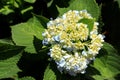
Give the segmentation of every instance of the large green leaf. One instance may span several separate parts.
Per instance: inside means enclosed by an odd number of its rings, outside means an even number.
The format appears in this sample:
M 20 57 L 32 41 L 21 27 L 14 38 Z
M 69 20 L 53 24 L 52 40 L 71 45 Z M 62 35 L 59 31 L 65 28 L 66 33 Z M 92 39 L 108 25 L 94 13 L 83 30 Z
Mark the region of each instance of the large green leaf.
M 50 68 L 50 65 L 48 65 L 45 71 L 44 75 L 44 79 L 42 80 L 56 80 L 56 76 L 54 71 Z
M 96 0 L 71 0 L 69 4 L 70 4 L 70 6 L 66 8 L 58 8 L 59 14 L 62 15 L 69 10 L 87 10 L 94 18 L 98 19 L 99 15 L 100 15 L 100 11 L 98 6 L 96 2 L 94 1 Z
M 21 71 L 17 66 L 17 63 L 21 57 L 21 53 L 24 48 L 25 47 L 13 46 L 14 45 L 0 43 L 0 79 L 5 78 L 15 78 L 16 77 L 18 72 Z
M 114 47 L 107 43 L 104 43 L 104 45 L 101 51 L 100 50 L 101 57 L 97 58 L 96 59 L 94 62 L 94 63 L 93 67 L 97 69 L 100 73 L 101 75 L 96 75 L 93 76 L 93 78 L 97 79 L 95 80 L 100 80 L 96 78 L 98 78 L 99 77 L 100 79 L 100 77 L 101 76 L 101 78 L 102 78 L 106 79 L 110 80 L 108 79 L 114 79 L 112 80 L 116 79 L 114 77 L 118 74 L 120 73 L 120 64 L 119 66 L 120 62 L 120 59 L 119 61 L 120 57 L 120 56 L 117 55 L 117 52 L 114 48 Z
M 44 30 L 43 26 L 41 24 L 37 18 L 35 17 L 33 17 L 33 18 L 29 20 L 29 21 L 25 23 L 21 23 L 13 26 L 11 26 L 12 30 L 12 37 L 13 41 L 17 44 L 15 45 L 26 46 L 25 51 L 31 53 L 36 53 L 36 51 L 33 43 L 34 39 L 34 35 L 35 36 L 39 39 L 42 40 L 43 39 L 42 34 L 42 33 Z

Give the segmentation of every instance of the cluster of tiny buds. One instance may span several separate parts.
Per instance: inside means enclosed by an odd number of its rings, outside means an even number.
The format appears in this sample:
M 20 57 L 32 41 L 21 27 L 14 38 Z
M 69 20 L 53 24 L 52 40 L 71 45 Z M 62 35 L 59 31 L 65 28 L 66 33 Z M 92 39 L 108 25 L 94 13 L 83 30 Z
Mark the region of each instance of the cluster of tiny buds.
M 54 20 L 50 20 L 47 24 L 47 30 L 46 28 L 43 34 L 42 34 L 44 38 L 43 43 L 44 46 L 51 45 L 51 49 L 50 50 L 49 55 L 55 62 L 59 71 L 62 73 L 67 73 L 73 76 L 76 76 L 78 72 L 79 73 L 83 74 L 85 73 L 85 69 L 87 68 L 90 61 L 95 59 L 95 57 L 99 52 L 99 51 L 103 45 L 104 40 L 104 36 L 103 35 L 98 33 L 98 22 L 95 22 L 94 21 L 92 30 L 89 29 L 90 26 L 86 23 L 78 22 L 83 19 L 88 19 L 93 20 L 93 17 L 86 11 L 88 10 L 83 10 L 79 11 L 75 10 L 71 10 L 65 13 L 64 13 L 62 17 L 59 17 Z

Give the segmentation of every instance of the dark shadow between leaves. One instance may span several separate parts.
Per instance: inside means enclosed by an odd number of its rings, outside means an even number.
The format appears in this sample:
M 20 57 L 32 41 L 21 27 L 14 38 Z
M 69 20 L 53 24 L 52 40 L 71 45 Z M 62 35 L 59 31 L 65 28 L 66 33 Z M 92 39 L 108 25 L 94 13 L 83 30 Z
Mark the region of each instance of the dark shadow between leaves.
M 48 57 L 47 52 L 48 54 L 49 49 L 44 49 L 46 50 L 43 49 L 42 51 L 42 45 L 43 47 L 42 42 L 42 40 L 41 40 L 34 36 L 34 38 L 33 43 L 37 53 L 30 53 L 24 52 L 21 58 L 18 63 L 19 68 L 23 71 L 18 73 L 18 74 L 20 78 L 26 76 L 31 76 L 35 78 L 37 80 L 43 80 L 44 73 L 46 68 L 48 64 Z
M 42 44 L 42 40 L 38 39 L 35 35 L 34 38 L 33 43 L 35 48 L 38 53 L 39 51 L 40 50 L 41 50 L 43 45 Z
M 20 46 L 16 46 L 8 44 L 4 44 L 0 43 L 0 60 L 4 60 L 12 57 L 20 53 L 21 51 L 22 53 L 22 51 L 25 47 Z
M 18 66 L 22 71 L 18 73 L 19 78 L 21 78 L 27 76 L 31 76 L 35 78 L 35 80 L 43 80 L 44 73 L 46 68 L 48 64 L 48 59 L 46 58 L 42 59 L 41 60 L 37 54 L 33 54 L 27 53 L 24 52 L 21 58 L 18 63 Z
M 93 67 L 89 65 L 88 66 L 87 70 L 86 68 L 85 78 L 88 80 L 96 80 L 91 77 L 95 75 L 100 75 L 100 72 Z M 89 63 L 92 64 L 93 64 L 93 62 Z
M 119 74 L 115 76 L 115 79 L 118 80 L 120 79 L 120 74 Z
M 107 31 L 108 34 L 106 34 L 106 41 L 110 43 L 116 47 L 114 48 L 117 48 L 119 52 L 120 50 L 120 35 L 119 37 L 120 31 L 120 3 L 119 5 L 117 1 L 110 0 L 112 1 L 106 2 L 104 2 L 102 6 L 102 19 L 104 24 L 103 28 L 106 32 Z
M 40 59 L 44 59 L 48 58 L 48 54 L 47 53 L 49 52 L 49 48 L 48 47 L 44 48 L 42 48 L 43 44 L 42 46 L 42 40 L 41 40 L 34 36 L 33 44 L 34 44 L 35 49 L 37 53 L 38 54 L 34 54 L 34 57 L 35 55 L 37 60 L 37 58 Z
M 69 6 L 69 1 L 71 0 L 65 0 L 67 1 L 61 0 L 53 0 L 53 1 L 50 7 L 48 7 L 48 11 L 50 15 L 50 19 L 51 18 L 55 19 L 59 14 L 58 10 L 57 9 L 56 5 L 60 7 L 60 8 L 64 8 Z

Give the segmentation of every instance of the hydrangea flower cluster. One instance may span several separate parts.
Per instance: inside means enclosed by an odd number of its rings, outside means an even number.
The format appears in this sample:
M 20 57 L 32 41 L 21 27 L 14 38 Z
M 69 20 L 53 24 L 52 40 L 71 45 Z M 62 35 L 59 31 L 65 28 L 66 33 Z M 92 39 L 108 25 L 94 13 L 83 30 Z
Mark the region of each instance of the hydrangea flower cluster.
M 100 25 L 96 22 L 93 23 L 93 27 L 92 30 L 89 30 L 89 25 L 81 22 L 78 22 L 83 19 L 93 19 L 93 17 L 85 10 L 79 11 L 75 10 L 71 10 L 67 12 L 61 17 L 59 17 L 54 20 L 49 21 L 47 24 L 47 30 L 46 28 L 43 34 L 42 34 L 44 38 L 43 43 L 45 46 L 50 44 L 52 46 L 49 53 L 48 53 L 53 60 L 54 60 L 57 65 L 58 70 L 62 73 L 63 72 L 67 73 L 73 76 L 76 76 L 78 72 L 79 73 L 85 73 L 85 69 L 86 69 L 88 64 L 89 64 L 91 60 L 95 59 L 95 57 L 99 52 L 99 51 L 103 45 L 102 42 L 104 42 L 104 37 L 102 34 L 98 34 L 98 27 L 96 26 Z

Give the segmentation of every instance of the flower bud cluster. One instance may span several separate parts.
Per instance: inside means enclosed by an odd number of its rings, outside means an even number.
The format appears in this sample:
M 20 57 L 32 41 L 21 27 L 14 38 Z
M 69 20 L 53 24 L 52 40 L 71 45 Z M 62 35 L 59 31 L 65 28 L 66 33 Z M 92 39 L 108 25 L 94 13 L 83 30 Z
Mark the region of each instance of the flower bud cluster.
M 99 51 L 103 45 L 102 42 L 104 42 L 103 38 L 105 37 L 101 34 L 98 34 L 98 27 L 96 26 L 100 25 L 96 22 L 93 23 L 93 27 L 92 30 L 89 30 L 89 25 L 81 22 L 78 22 L 83 19 L 93 19 L 93 17 L 85 10 L 79 11 L 75 10 L 71 10 L 67 12 L 61 17 L 59 17 L 54 20 L 49 21 L 47 24 L 47 30 L 46 28 L 43 34 L 42 34 L 44 38 L 43 43 L 43 45 L 47 46 L 49 44 L 52 46 L 49 53 L 50 57 L 54 60 L 57 65 L 58 70 L 62 73 L 63 72 L 67 73 L 73 76 L 76 76 L 78 72 L 79 73 L 85 73 L 85 69 L 86 69 L 88 64 L 89 64 L 91 60 L 95 59 L 95 57 L 99 52 Z

